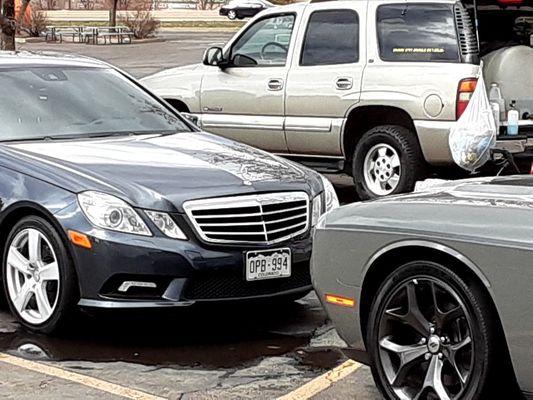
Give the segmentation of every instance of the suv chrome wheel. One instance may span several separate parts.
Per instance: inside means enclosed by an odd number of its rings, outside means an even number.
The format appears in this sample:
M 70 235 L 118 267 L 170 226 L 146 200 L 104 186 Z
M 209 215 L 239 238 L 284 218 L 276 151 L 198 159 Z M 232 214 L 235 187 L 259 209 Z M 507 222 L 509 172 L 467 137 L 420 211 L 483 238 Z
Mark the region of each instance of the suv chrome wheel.
M 52 315 L 58 303 L 60 284 L 60 275 L 57 257 L 49 240 L 41 231 L 33 228 L 27 228 L 18 232 L 9 245 L 6 263 L 6 274 L 7 292 L 15 310 L 23 320 L 32 325 L 38 325 L 47 321 Z
M 388 195 L 396 189 L 400 180 L 401 170 L 400 158 L 398 152 L 391 146 L 383 142 L 372 147 L 368 152 L 364 161 L 363 171 L 365 182 L 368 188 L 378 196 Z
M 467 309 L 454 289 L 439 279 L 421 276 L 403 283 L 389 297 L 381 315 L 378 330 L 379 356 L 381 367 L 392 390 L 399 399 L 433 399 L 448 400 L 461 398 L 463 392 L 467 386 L 474 363 L 474 344 L 472 338 L 472 319 Z
M 230 20 L 233 20 L 237 18 L 237 16 L 236 11 L 232 10 L 230 10 L 227 15 Z

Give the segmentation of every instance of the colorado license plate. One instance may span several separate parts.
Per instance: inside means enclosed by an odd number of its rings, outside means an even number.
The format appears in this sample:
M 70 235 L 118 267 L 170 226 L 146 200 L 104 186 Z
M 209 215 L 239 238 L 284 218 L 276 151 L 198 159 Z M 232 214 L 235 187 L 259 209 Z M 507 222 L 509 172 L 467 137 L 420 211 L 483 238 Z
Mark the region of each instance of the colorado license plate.
M 250 251 L 246 253 L 246 280 L 250 281 L 270 279 L 274 278 L 287 277 L 291 275 L 291 250 L 288 248 L 260 251 Z

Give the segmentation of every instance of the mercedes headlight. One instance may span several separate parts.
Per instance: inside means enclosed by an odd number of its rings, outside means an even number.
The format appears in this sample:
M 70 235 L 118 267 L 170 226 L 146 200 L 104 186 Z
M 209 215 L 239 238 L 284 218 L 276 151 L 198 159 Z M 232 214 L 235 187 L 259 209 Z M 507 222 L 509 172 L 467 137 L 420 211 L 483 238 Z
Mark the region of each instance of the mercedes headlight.
M 150 219 L 159 229 L 162 233 L 169 237 L 174 239 L 187 240 L 186 236 L 169 214 L 161 212 L 151 211 L 146 210 L 145 212 Z
M 94 225 L 100 228 L 121 232 L 147 236 L 152 236 L 151 232 L 137 212 L 132 207 L 122 200 L 112 195 L 93 191 L 87 191 L 78 194 L 78 201 L 81 208 L 88 220 Z
M 321 175 L 321 179 L 323 184 L 324 190 L 324 209 L 326 213 L 334 209 L 339 207 L 340 203 L 339 202 L 338 197 L 332 184 L 328 179 Z
M 314 226 L 318 223 L 319 219 L 323 214 L 328 212 L 334 209 L 339 207 L 339 201 L 336 193 L 333 186 L 330 181 L 321 175 L 322 184 L 324 189 L 322 194 L 317 196 L 313 199 L 312 206 L 312 214 L 311 216 L 312 226 Z

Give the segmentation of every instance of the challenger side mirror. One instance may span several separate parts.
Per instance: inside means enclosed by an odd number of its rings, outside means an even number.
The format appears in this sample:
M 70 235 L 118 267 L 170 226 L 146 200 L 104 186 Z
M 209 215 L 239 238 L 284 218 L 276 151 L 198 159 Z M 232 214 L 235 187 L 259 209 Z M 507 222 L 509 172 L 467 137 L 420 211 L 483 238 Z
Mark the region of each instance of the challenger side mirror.
M 217 66 L 221 63 L 223 62 L 223 51 L 221 47 L 209 47 L 205 52 L 203 58 L 203 63 L 204 65 L 213 66 Z

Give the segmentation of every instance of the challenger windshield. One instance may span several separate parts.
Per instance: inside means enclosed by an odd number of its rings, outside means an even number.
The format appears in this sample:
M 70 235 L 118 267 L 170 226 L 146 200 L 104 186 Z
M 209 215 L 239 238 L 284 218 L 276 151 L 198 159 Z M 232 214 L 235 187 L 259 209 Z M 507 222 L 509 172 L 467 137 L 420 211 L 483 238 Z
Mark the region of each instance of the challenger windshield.
M 190 130 L 184 122 L 162 104 L 130 80 L 111 68 L 84 68 L 55 66 L 49 67 L 18 66 L 11 68 L 0 68 L 0 87 L 3 94 L 0 98 L 0 141 L 25 140 L 45 138 L 70 138 L 127 134 L 160 133 L 172 133 Z

